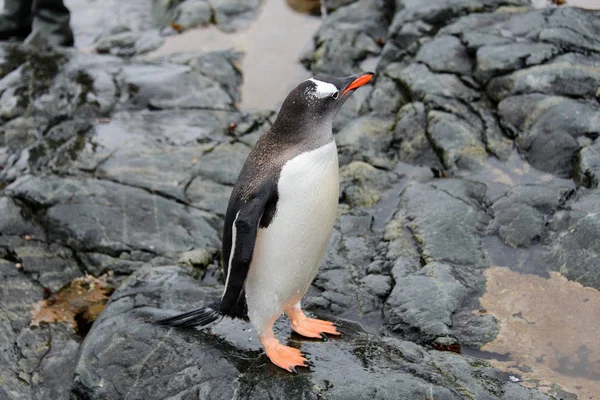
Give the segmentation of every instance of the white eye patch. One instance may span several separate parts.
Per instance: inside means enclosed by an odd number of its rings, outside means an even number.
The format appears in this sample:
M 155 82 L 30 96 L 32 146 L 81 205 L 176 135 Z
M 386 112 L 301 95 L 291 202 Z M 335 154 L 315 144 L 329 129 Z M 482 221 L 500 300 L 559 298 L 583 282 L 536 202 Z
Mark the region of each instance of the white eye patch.
M 323 98 L 331 96 L 338 91 L 335 85 L 312 78 L 307 80 L 313 82 L 316 86 L 313 91 L 308 92 L 310 95 L 319 98 Z

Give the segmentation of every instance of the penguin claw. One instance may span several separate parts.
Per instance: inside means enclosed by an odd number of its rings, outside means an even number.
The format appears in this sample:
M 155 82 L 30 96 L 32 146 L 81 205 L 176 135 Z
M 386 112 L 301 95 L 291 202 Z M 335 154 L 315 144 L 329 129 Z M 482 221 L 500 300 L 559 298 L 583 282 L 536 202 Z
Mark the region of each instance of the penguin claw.
M 320 335 L 323 341 L 327 341 L 329 340 L 326 334 L 321 332 Z
M 297 374 L 297 371 L 293 366 L 289 366 L 289 371 L 295 374 Z

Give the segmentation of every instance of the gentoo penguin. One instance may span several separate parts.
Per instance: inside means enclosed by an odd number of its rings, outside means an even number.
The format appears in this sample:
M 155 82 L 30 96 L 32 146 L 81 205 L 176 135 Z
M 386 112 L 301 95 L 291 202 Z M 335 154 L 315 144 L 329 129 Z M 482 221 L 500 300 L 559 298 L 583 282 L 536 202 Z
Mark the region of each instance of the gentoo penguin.
M 333 323 L 307 317 L 301 309 L 301 300 L 315 276 L 326 252 L 337 211 L 339 188 L 337 148 L 332 133 L 332 120 L 353 91 L 370 81 L 373 73 L 365 73 L 343 78 L 311 78 L 301 83 L 287 96 L 273 125 L 257 142 L 245 163 L 232 192 L 226 213 L 222 251 L 225 287 L 221 298 L 208 306 L 156 322 L 162 325 L 182 327 L 203 327 L 224 316 L 249 319 L 254 326 L 269 359 L 278 366 L 290 372 L 296 372 L 295 367 L 309 365 L 308 361 L 299 350 L 281 344 L 274 336 L 272 326 L 284 311 L 290 319 L 292 330 L 305 337 L 320 338 L 326 334 L 340 335 Z

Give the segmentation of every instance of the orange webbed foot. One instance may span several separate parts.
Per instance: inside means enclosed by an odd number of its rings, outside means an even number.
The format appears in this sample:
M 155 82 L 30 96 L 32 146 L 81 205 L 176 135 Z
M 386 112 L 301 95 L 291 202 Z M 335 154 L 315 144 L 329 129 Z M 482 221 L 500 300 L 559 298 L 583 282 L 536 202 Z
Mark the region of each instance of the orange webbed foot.
M 305 358 L 303 353 L 299 350 L 288 346 L 283 345 L 276 339 L 272 338 L 272 339 L 263 340 L 263 344 L 267 355 L 273 364 L 290 372 L 296 373 L 295 367 L 301 366 L 302 367 L 307 367 L 312 364 Z
M 310 338 L 321 338 L 325 339 L 327 338 L 326 334 L 339 336 L 341 333 L 337 331 L 336 326 L 332 322 L 305 317 L 302 313 L 302 316 L 296 316 L 291 321 L 291 326 L 292 330 L 301 335 Z

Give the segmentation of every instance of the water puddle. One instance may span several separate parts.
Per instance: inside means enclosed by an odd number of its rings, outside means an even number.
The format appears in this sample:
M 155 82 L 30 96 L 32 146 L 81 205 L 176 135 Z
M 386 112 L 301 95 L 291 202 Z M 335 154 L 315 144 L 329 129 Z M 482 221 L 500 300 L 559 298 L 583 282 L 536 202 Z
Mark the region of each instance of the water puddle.
M 240 109 L 247 111 L 277 108 L 290 90 L 300 82 L 310 77 L 310 73 L 298 62 L 299 56 L 310 43 L 321 22 L 320 18 L 295 12 L 283 0 L 265 0 L 259 15 L 248 29 L 230 33 L 224 33 L 213 26 L 188 31 L 176 36 L 167 37 L 164 46 L 147 56 L 151 58 L 166 56 L 174 53 L 231 49 L 243 52 L 244 56 L 239 67 L 243 73 L 244 81 L 241 90 L 242 101 L 239 105 Z
M 549 272 L 549 279 L 530 274 L 523 274 L 504 267 L 493 266 L 485 272 L 487 279 L 487 291 L 481 298 L 481 305 L 499 321 L 500 331 L 496 339 L 482 347 L 481 351 L 509 355 L 510 360 L 491 359 L 490 363 L 500 369 L 520 377 L 524 385 L 548 391 L 552 388 L 552 383 L 558 383 L 565 391 L 577 394 L 582 399 L 598 399 L 600 392 L 600 342 L 597 337 L 600 330 L 600 292 L 568 280 L 556 272 Z

